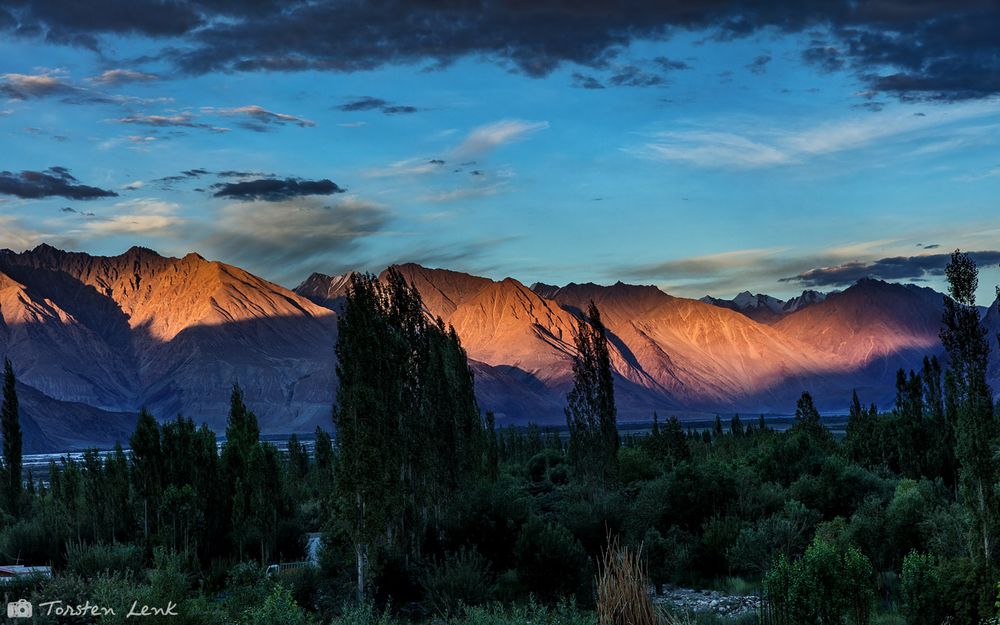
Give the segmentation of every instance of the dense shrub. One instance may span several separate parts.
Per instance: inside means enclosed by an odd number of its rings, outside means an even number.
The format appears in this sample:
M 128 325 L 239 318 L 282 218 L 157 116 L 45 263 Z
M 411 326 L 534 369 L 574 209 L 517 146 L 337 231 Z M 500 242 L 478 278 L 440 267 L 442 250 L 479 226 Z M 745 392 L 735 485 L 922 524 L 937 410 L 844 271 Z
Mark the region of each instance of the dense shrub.
M 806 623 L 820 625 L 839 625 L 845 621 L 851 625 L 866 625 L 870 622 L 874 600 L 873 570 L 867 558 L 853 547 L 843 551 L 817 538 L 809 547 L 801 559 L 793 561 L 782 555 L 765 577 L 764 590 L 766 605 L 765 613 L 776 623 Z
M 421 579 L 425 602 L 429 613 L 449 617 L 458 613 L 462 606 L 474 606 L 487 603 L 493 599 L 494 589 L 489 563 L 475 551 L 463 550 L 456 554 L 449 554 L 442 561 L 434 563 L 427 567 Z
M 67 571 L 86 579 L 91 579 L 102 573 L 128 573 L 137 577 L 143 573 L 143 562 L 142 553 L 138 546 L 119 543 L 103 545 L 85 545 L 78 543 L 72 543 L 66 548 Z
M 592 574 L 592 565 L 583 547 L 565 527 L 546 523 L 537 517 L 532 517 L 524 527 L 515 547 L 518 578 L 525 588 L 545 602 L 555 603 L 562 598 L 571 597 L 588 598 L 586 594 Z

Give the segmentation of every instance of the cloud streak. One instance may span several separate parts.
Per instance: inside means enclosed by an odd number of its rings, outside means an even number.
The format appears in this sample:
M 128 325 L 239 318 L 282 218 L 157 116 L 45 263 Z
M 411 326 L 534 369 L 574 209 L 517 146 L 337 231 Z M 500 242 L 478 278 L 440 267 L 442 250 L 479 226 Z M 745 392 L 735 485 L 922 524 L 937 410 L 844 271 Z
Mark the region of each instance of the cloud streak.
M 507 119 L 480 126 L 471 130 L 462 142 L 454 151 L 457 156 L 464 158 L 473 158 L 492 151 L 504 145 L 522 140 L 549 127 L 549 123 L 545 121 L 531 121 L 516 119 Z
M 54 166 L 44 171 L 22 171 L 18 173 L 7 171 L 0 171 L 0 194 L 13 196 L 23 199 L 41 199 L 51 197 L 61 197 L 77 200 L 91 200 L 118 196 L 117 192 L 88 185 L 82 184 L 63 167 Z
M 758 120 L 726 120 L 715 127 L 703 126 L 657 133 L 642 148 L 631 150 L 635 153 L 660 160 L 681 162 L 704 168 L 752 169 L 801 163 L 813 158 L 872 146 L 929 139 L 936 139 L 932 149 L 925 146 L 912 147 L 906 151 L 917 156 L 923 151 L 958 148 L 964 144 L 960 138 L 955 138 L 952 126 L 960 122 L 977 118 L 1000 117 L 1000 105 L 993 102 L 957 104 L 947 108 L 930 106 L 924 115 L 905 114 L 853 117 L 805 128 L 795 129 L 776 128 Z
M 239 107 L 226 109 L 204 109 L 209 113 L 213 112 L 225 116 L 246 118 L 240 125 L 245 128 L 259 132 L 264 132 L 274 126 L 293 125 L 303 128 L 316 126 L 315 122 L 298 116 L 270 111 L 258 105 L 248 105 Z
M 216 190 L 213 196 L 217 198 L 224 198 L 270 202 L 284 201 L 296 197 L 318 195 L 330 195 L 344 193 L 345 189 L 328 179 L 316 180 L 305 180 L 297 178 L 263 178 L 229 183 L 220 183 L 213 186 Z
M 404 105 L 394 104 L 381 98 L 377 98 L 372 96 L 364 96 L 346 102 L 336 107 L 339 110 L 345 112 L 378 111 L 384 114 L 389 115 L 408 114 L 415 113 L 419 111 L 417 107 L 410 105 Z
M 951 254 L 927 254 L 905 257 L 901 256 L 884 258 L 873 261 L 857 261 L 817 268 L 789 277 L 781 278 L 779 282 L 792 282 L 808 287 L 841 287 L 850 285 L 862 278 L 871 278 L 887 280 L 918 280 L 933 276 L 942 276 Z M 1000 251 L 979 251 L 968 254 L 981 266 L 1000 264 Z

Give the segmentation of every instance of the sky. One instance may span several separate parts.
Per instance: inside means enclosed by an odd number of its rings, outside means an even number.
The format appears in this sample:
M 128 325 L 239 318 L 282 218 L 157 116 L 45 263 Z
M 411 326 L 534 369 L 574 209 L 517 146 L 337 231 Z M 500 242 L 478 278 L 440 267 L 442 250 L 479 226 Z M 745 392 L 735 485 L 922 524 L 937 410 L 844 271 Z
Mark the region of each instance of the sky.
M 652 283 L 675 295 L 732 297 L 743 289 L 788 298 L 806 289 L 841 290 L 864 276 L 944 288 L 943 269 L 953 249 L 970 251 L 981 265 L 980 304 L 991 303 L 1000 276 L 1000 38 L 1000 11 L 984 0 L 886 0 L 848 4 L 805 0 L 791 9 L 776 0 L 660 2 L 342 2 L 195 0 L 0 0 L 0 246 L 20 251 L 43 243 L 98 254 L 118 254 L 137 244 L 176 257 L 194 251 L 292 287 L 313 272 L 375 271 L 405 261 L 527 282 Z

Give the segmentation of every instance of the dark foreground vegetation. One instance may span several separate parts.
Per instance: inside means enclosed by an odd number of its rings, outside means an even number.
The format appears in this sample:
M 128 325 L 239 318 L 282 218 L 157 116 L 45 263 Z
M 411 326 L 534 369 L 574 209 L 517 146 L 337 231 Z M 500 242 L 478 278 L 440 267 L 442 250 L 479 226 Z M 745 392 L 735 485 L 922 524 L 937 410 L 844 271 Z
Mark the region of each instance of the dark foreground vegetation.
M 795 426 L 784 432 L 771 431 L 763 419 L 718 419 L 713 430 L 689 431 L 675 418 L 655 421 L 648 437 L 619 437 L 607 341 L 596 307 L 584 314 L 576 340 L 575 384 L 567 399 L 568 438 L 536 428 L 497 428 L 491 414 L 480 416 L 466 359 L 455 332 L 427 318 L 415 289 L 394 272 L 384 281 L 355 275 L 340 323 L 335 440 L 318 430 L 313 453 L 293 437 L 283 449 L 260 441 L 256 418 L 234 388 L 225 442 L 219 450 L 214 433 L 184 417 L 161 424 L 143 413 L 128 449 L 52 465 L 48 484 L 21 478 L 20 435 L 13 370 L 7 363 L 1 424 L 4 436 L 3 507 L 0 552 L 5 562 L 54 566 L 53 578 L 21 578 L 2 587 L 8 600 L 31 599 L 38 623 L 123 623 L 132 603 L 162 608 L 175 604 L 175 616 L 149 617 L 148 622 L 271 624 L 341 623 L 362 625 L 420 621 L 478 624 L 524 623 L 650 625 L 659 619 L 688 623 L 683 615 L 658 614 L 646 599 L 647 590 L 674 584 L 764 595 L 761 610 L 740 616 L 740 622 L 782 625 L 897 623 L 920 625 L 983 623 L 995 616 L 1000 544 L 998 421 L 985 372 L 990 343 L 974 306 L 976 267 L 957 252 L 947 272 L 951 286 L 942 333 L 948 364 L 927 358 L 919 371 L 899 372 L 896 406 L 882 412 L 854 397 L 846 437 L 838 441 L 824 426 L 808 392 L 798 401 Z M 48 615 L 38 605 L 50 601 L 115 609 L 113 614 Z M 316 564 L 266 572 L 268 564 L 309 561 L 305 537 L 311 531 L 323 535 Z

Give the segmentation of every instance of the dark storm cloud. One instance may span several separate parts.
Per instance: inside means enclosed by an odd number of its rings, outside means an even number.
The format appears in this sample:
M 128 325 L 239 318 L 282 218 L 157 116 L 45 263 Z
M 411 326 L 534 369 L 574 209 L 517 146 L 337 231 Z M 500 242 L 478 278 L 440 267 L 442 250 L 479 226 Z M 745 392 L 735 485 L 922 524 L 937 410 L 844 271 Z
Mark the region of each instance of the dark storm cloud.
M 944 274 L 944 270 L 950 259 L 950 254 L 933 254 L 917 256 L 885 258 L 870 262 L 853 262 L 814 269 L 791 277 L 781 278 L 779 282 L 794 282 L 807 287 L 837 287 L 850 285 L 862 278 L 872 278 L 888 280 L 919 280 L 929 276 L 939 276 Z M 1000 251 L 981 251 L 969 253 L 979 266 L 994 265 L 1000 263 Z
M 55 166 L 41 172 L 37 171 L 22 171 L 18 173 L 7 171 L 0 171 L 0 194 L 13 196 L 23 199 L 38 199 L 50 197 L 61 197 L 78 200 L 87 200 L 110 197 L 115 197 L 119 194 L 112 191 L 82 184 L 63 167 Z
M 705 32 L 720 40 L 744 37 L 766 29 L 789 33 L 820 32 L 829 42 L 813 42 L 802 52 L 805 59 L 825 70 L 850 69 L 874 88 L 906 98 L 962 99 L 1000 94 L 1000 13 L 994 0 L 881 0 L 877 2 L 836 2 L 829 0 L 780 1 L 686 0 L 605 2 L 598 0 L 540 0 L 536 2 L 499 2 L 495 0 L 332 2 L 258 0 L 251 2 L 227 0 L 9 0 L 0 12 L 0 27 L 22 36 L 43 37 L 50 41 L 94 48 L 104 34 L 135 35 L 171 40 L 153 57 L 170 61 L 180 70 L 195 74 L 217 71 L 369 70 L 390 63 L 427 63 L 440 68 L 465 57 L 485 57 L 535 77 L 544 76 L 566 62 L 605 71 L 625 46 L 638 39 L 664 39 L 681 30 Z
M 345 192 L 344 188 L 327 179 L 313 181 L 296 178 L 263 178 L 231 183 L 219 183 L 212 186 L 215 190 L 214 197 L 244 200 L 257 200 L 275 202 L 302 196 L 321 195 L 331 195 Z
M 202 24 L 204 19 L 200 7 L 194 3 L 170 0 L 92 0 L 84 3 L 74 0 L 8 0 L 5 4 L 13 10 L 19 31 L 43 34 L 49 40 L 91 47 L 94 42 L 93 36 L 101 34 L 131 34 L 159 37 L 184 35 Z M 222 12 L 215 8 L 212 13 Z
M 409 105 L 400 105 L 391 103 L 383 99 L 370 96 L 364 96 L 344 103 L 336 107 L 339 110 L 346 112 L 373 111 L 379 111 L 387 115 L 416 113 L 420 110 L 417 107 Z

